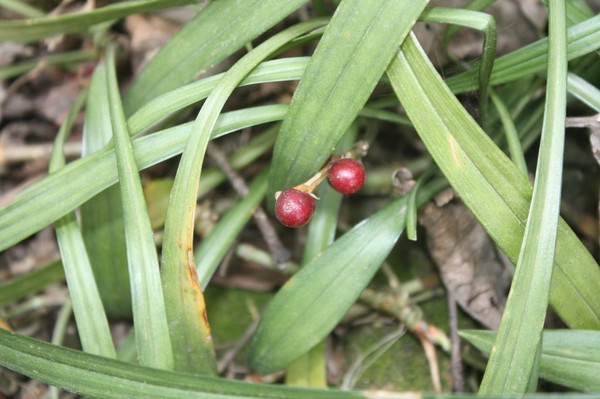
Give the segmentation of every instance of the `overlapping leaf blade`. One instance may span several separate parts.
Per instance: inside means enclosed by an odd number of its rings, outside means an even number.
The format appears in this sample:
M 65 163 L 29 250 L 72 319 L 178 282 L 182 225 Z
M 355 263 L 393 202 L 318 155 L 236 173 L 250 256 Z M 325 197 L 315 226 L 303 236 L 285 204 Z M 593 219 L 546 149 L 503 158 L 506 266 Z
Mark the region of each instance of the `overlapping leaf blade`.
M 505 253 L 516 263 L 520 247 L 520 241 L 514 237 L 522 237 L 532 194 L 532 186 L 512 163 L 477 125 L 451 93 L 415 41 L 411 39 L 404 42 L 402 50 L 390 66 L 388 72 L 393 88 L 430 153 L 451 184 L 487 231 Z M 600 288 L 600 269 L 592 257 L 565 222 L 561 220 L 558 227 L 557 252 L 549 302 L 559 314 L 572 328 L 600 328 L 600 297 L 596 294 Z
M 268 39 L 243 57 L 225 74 L 208 97 L 193 124 L 185 146 L 174 182 L 166 218 L 162 257 L 162 275 L 172 343 L 174 350 L 176 369 L 204 373 L 216 373 L 216 365 L 206 313 L 203 293 L 196 274 L 196 267 L 193 254 L 194 216 L 199 181 L 206 148 L 210 139 L 219 115 L 226 101 L 237 86 L 254 68 L 277 50 L 295 38 L 321 26 L 327 21 L 323 19 L 315 19 L 292 26 Z
M 123 225 L 121 195 L 118 185 L 113 185 L 84 203 L 81 207 L 80 221 L 82 233 L 86 243 L 86 247 L 105 309 L 108 315 L 114 317 L 131 317 L 131 299 Z M 112 130 L 107 99 L 105 66 L 102 62 L 96 68 L 91 80 L 87 102 L 82 143 L 82 156 L 88 155 L 103 148 L 112 138 Z
M 549 19 L 549 64 L 543 127 L 531 205 L 515 273 L 493 351 L 480 387 L 480 393 L 521 393 L 537 388 L 538 364 L 541 349 L 542 331 L 546 314 L 555 250 L 561 195 L 565 125 L 567 64 L 566 55 L 566 15 L 565 4 L 560 0 L 550 0 Z
M 84 241 L 74 213 L 69 213 L 55 222 L 56 235 L 61 255 L 64 271 L 73 305 L 73 311 L 83 349 L 91 353 L 116 358 L 116 354 L 106 316 L 86 251 Z M 84 102 L 86 95 L 85 91 L 80 93 L 56 137 L 50 161 L 49 169 L 51 173 L 63 167 L 66 161 L 63 152 L 63 147 L 69 135 L 76 118 Z
M 106 58 L 106 74 L 107 98 L 113 137 L 123 212 L 124 232 L 126 242 L 127 260 L 131 286 L 132 306 L 136 337 L 137 358 L 140 364 L 160 368 L 173 369 L 173 357 L 165 307 L 165 301 L 162 293 L 158 257 L 138 170 L 138 166 L 135 159 L 125 117 L 122 106 L 116 74 L 115 57 L 115 46 L 109 46 Z
M 548 61 L 548 39 L 544 38 L 496 59 L 494 65 L 491 76 L 491 84 L 496 85 L 508 82 L 543 71 Z M 570 60 L 600 49 L 600 15 L 595 16 L 569 28 L 567 33 L 568 47 L 568 59 Z M 449 78 L 445 82 L 454 93 L 462 93 L 477 89 L 478 83 L 477 79 L 478 69 L 473 69 Z
M 398 46 L 410 31 L 417 18 L 427 4 L 427 0 L 400 0 L 396 1 L 374 0 L 367 2 L 356 0 L 345 0 L 340 3 L 319 44 L 296 91 L 288 113 L 285 118 L 275 146 L 269 186 L 268 197 L 272 204 L 274 192 L 303 182 L 316 172 L 329 156 L 371 94 L 386 68 Z
M 117 182 L 117 173 L 113 148 L 107 148 L 70 163 L 52 175 L 46 177 L 29 187 L 12 202 L 0 210 L 0 249 L 5 249 L 34 233 L 66 213 L 74 209 L 102 190 Z M 181 153 L 192 123 L 186 123 L 133 141 L 134 151 L 139 168 L 144 169 Z M 249 108 L 222 114 L 216 124 L 212 138 L 251 126 L 281 120 L 287 109 L 287 104 L 272 105 Z

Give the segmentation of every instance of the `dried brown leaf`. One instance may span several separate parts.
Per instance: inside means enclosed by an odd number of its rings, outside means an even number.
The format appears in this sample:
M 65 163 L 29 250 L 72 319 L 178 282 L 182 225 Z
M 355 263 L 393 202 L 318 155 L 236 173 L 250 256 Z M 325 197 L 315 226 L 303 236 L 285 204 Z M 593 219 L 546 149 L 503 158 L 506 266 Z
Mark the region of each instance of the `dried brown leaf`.
M 496 329 L 500 322 L 506 299 L 506 295 L 510 282 L 508 269 L 502 261 L 492 241 L 474 217 L 462 203 L 452 202 L 440 208 L 429 202 L 424 208 L 419 219 L 421 224 L 426 228 L 430 253 L 440 269 L 442 279 L 447 289 L 452 291 L 459 305 L 469 314 L 487 328 Z

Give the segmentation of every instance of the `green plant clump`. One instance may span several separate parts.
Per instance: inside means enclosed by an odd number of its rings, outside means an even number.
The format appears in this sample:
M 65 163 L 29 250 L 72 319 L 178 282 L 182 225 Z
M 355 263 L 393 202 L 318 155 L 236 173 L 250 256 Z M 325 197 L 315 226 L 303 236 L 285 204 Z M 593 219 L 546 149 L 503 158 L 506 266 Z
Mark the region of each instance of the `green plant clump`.
M 48 395 L 59 398 L 62 390 L 98 398 L 467 398 L 591 398 L 600 393 L 600 285 L 598 222 L 600 78 L 600 17 L 585 0 L 529 2 L 471 1 L 459 8 L 431 7 L 426 0 L 273 0 L 165 1 L 73 2 L 0 0 L 0 47 L 10 58 L 0 69 L 1 90 L 0 200 L 0 364 L 3 368 L 0 396 L 25 397 L 27 385 L 43 383 Z M 529 10 L 514 21 L 501 18 L 509 7 Z M 523 38 L 506 37 L 511 29 Z

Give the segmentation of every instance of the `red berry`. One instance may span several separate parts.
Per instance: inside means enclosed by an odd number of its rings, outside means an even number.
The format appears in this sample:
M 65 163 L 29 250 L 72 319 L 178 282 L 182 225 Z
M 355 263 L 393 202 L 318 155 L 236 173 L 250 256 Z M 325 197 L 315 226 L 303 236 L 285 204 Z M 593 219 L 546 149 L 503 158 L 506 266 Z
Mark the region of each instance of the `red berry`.
M 364 183 L 365 177 L 365 173 L 363 165 L 359 162 L 350 158 L 344 158 L 335 162 L 330 169 L 328 178 L 331 185 L 335 190 L 343 194 L 352 194 L 358 191 Z
M 275 204 L 275 213 L 280 222 L 287 227 L 299 227 L 305 224 L 310 220 L 315 208 L 315 198 L 308 193 L 297 190 L 298 189 L 288 188 L 282 192 L 278 197 Z

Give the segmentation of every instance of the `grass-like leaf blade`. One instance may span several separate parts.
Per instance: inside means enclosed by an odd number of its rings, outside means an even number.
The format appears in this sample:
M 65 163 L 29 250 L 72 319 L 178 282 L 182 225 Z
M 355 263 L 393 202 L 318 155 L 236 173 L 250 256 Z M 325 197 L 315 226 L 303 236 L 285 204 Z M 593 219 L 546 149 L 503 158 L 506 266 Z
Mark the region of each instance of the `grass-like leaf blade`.
M 563 0 L 549 0 L 549 60 L 544 119 L 532 199 L 516 270 L 494 347 L 480 387 L 480 393 L 522 393 L 537 386 L 538 362 L 541 349 L 542 330 L 545 319 L 553 267 L 560 207 L 565 127 L 567 62 L 566 57 L 566 10 Z
M 132 317 L 130 285 L 127 263 L 122 210 L 121 195 L 118 185 L 113 185 L 82 204 L 80 212 L 81 229 L 95 277 L 107 314 L 112 317 Z M 106 68 L 104 63 L 100 63 L 96 67 L 91 79 L 87 100 L 82 142 L 82 153 L 83 157 L 100 150 L 111 140 L 113 135 L 107 98 Z
M 44 266 L 34 270 L 24 275 L 0 283 L 0 306 L 4 306 L 12 302 L 15 302 L 31 294 L 38 292 L 48 285 L 54 283 L 61 281 L 64 277 L 64 273 L 61 261 L 54 261 Z
M 137 358 L 140 364 L 160 368 L 173 369 L 173 357 L 160 275 L 158 257 L 154 242 L 154 238 L 139 175 L 121 102 L 115 68 L 115 47 L 109 45 L 106 56 L 106 83 L 110 117 L 113 134 L 120 191 L 122 198 L 124 229 L 127 251 L 127 259 L 131 288 L 133 317 L 136 330 L 136 338 Z
M 170 398 L 219 399 L 265 398 L 278 399 L 365 399 L 370 398 L 387 399 L 410 398 L 435 399 L 475 399 L 474 395 L 466 394 L 401 393 L 378 391 L 349 391 L 300 388 L 277 385 L 251 383 L 229 379 L 201 376 L 185 373 L 148 368 L 125 362 L 92 355 L 0 329 L 0 365 L 39 380 L 86 396 L 110 399 L 166 399 Z M 593 399 L 594 395 L 567 393 L 539 395 L 478 395 L 479 399 Z
M 132 0 L 118 3 L 87 12 L 66 14 L 58 16 L 9 21 L 0 21 L 0 41 L 9 41 L 29 42 L 48 37 L 61 34 L 85 31 L 95 24 L 137 13 L 147 12 L 194 3 L 196 0 Z
M 203 290 L 205 289 L 214 273 L 241 230 L 252 216 L 253 212 L 263 199 L 267 188 L 267 183 L 268 171 L 263 171 L 253 182 L 248 188 L 249 190 L 248 195 L 236 203 L 226 214 L 222 216 L 216 225 L 194 250 L 194 258 L 197 259 L 197 271 L 198 279 Z
M 115 358 L 116 354 L 107 319 L 86 250 L 82 235 L 74 213 L 68 213 L 55 222 L 56 234 L 67 284 L 73 305 L 73 311 L 83 349 L 87 352 Z M 50 173 L 63 167 L 66 161 L 63 152 L 63 147 L 79 112 L 85 100 L 87 92 L 83 90 L 79 95 L 56 136 L 49 167 Z
M 11 203 L 0 209 L 0 248 L 5 249 L 34 233 L 82 204 L 96 194 L 118 181 L 115 159 L 114 148 L 108 147 L 102 150 L 68 164 L 54 173 L 33 184 L 17 196 Z M 133 141 L 134 153 L 140 170 L 181 154 L 192 123 L 185 123 Z M 281 120 L 288 107 L 286 103 L 245 109 L 222 114 L 216 124 L 212 137 L 217 137 L 250 126 Z

